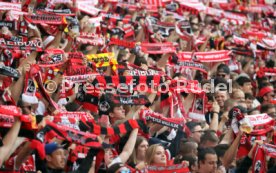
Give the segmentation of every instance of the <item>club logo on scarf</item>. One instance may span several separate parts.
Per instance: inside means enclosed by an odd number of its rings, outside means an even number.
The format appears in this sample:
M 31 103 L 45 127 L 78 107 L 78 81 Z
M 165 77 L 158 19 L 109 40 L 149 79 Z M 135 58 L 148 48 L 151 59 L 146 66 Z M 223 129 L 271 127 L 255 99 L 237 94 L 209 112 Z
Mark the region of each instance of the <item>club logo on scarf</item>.
M 43 130 L 39 132 L 38 132 L 36 136 L 37 139 L 43 143 L 44 143 L 44 134 Z
M 261 161 L 259 160 L 257 161 L 256 162 L 254 168 L 254 173 L 260 173 L 260 172 L 262 165 Z
M 29 79 L 28 82 L 27 88 L 27 92 L 32 93 L 35 91 L 35 85 L 32 79 Z
M 201 111 L 203 110 L 203 99 L 202 98 L 198 98 L 195 103 L 195 106 L 196 110 Z
M 116 104 L 129 105 L 144 105 L 148 103 L 149 103 L 149 102 L 148 98 L 144 95 L 127 95 L 125 96 L 114 95 L 110 96 L 112 98 L 110 98 L 112 102 Z
M 109 103 L 106 101 L 102 101 L 104 102 L 100 102 L 99 105 L 99 110 L 103 111 L 104 112 L 108 111 L 110 107 Z

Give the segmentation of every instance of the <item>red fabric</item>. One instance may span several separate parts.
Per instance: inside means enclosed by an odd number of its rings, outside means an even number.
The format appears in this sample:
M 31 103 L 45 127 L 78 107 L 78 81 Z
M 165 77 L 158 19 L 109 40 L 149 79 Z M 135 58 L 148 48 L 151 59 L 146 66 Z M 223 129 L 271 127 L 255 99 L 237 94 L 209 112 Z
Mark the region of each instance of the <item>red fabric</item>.
M 261 88 L 261 90 L 259 92 L 258 96 L 261 97 L 262 97 L 266 94 L 270 92 L 271 92 L 275 91 L 270 87 L 265 87 Z
M 152 165 L 148 166 L 146 170 L 149 173 L 166 173 L 170 172 L 179 173 L 188 173 L 190 172 L 188 167 L 189 166 L 184 163 L 180 164 L 174 165 L 163 166 L 159 165 L 154 165 L 154 166 Z
M 36 171 L 35 162 L 35 160 L 33 156 L 31 155 L 29 156 L 28 156 L 26 160 L 22 163 L 20 168 L 18 172 L 24 171 L 22 172 L 29 171 Z M 16 156 L 12 157 L 11 157 L 6 161 L 5 165 L 6 169 L 11 170 L 15 169 L 14 168 L 15 163 L 16 159 Z M 6 173 L 8 172 L 12 173 L 16 173 L 18 171 L 3 171 Z M 0 172 L 1 173 L 1 170 Z
M 32 149 L 38 150 L 37 151 L 38 153 L 40 158 L 43 160 L 45 159 L 46 155 L 44 147 L 44 143 L 41 143 L 40 141 L 33 139 L 35 140 L 31 140 L 30 147 Z
M 264 149 L 260 146 L 259 145 L 255 147 L 253 155 L 254 156 L 253 158 L 252 169 L 252 173 L 266 173 L 266 160 L 265 153 Z

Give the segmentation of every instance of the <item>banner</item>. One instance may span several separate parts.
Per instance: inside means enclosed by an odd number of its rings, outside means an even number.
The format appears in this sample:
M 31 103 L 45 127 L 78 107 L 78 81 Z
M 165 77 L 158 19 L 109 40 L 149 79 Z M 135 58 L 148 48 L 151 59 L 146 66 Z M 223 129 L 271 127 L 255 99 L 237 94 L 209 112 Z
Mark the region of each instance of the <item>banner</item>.
M 0 127 L 5 128 L 10 128 L 12 127 L 15 120 L 14 116 L 15 117 L 18 117 L 21 122 L 23 122 L 23 124 L 21 126 L 22 129 L 32 130 L 37 129 L 37 127 L 33 125 L 33 120 L 32 115 L 25 115 L 21 114 L 21 112 L 19 108 L 15 106 L 7 106 L 1 105 L 0 108 Z
M 176 55 L 180 58 L 181 61 L 190 61 L 207 62 L 216 62 L 229 61 L 231 59 L 229 55 L 230 55 L 231 51 L 223 50 L 222 51 L 218 51 L 202 52 L 180 52 Z
M 151 121 L 151 122 L 160 124 L 164 126 L 176 129 L 183 129 L 184 121 L 184 119 L 182 118 L 168 118 L 163 116 L 162 114 L 158 113 L 155 112 L 149 109 L 142 109 L 139 113 L 140 118 L 145 119 L 147 121 Z
M 104 38 L 98 37 L 100 38 L 88 38 L 78 37 L 77 36 L 76 41 L 83 44 L 87 44 L 97 46 L 101 46 L 105 44 L 105 42 Z
M 17 32 L 18 28 L 18 23 L 15 21 L 0 21 L 0 28 L 4 27 L 4 26 L 8 28 L 10 30 L 16 30 Z
M 75 16 L 75 13 L 71 13 L 73 12 L 69 9 L 54 9 L 46 8 L 42 10 L 37 10 L 36 13 L 39 14 L 43 15 L 44 14 L 56 15 L 67 16 Z
M 70 59 L 83 59 L 84 55 L 82 52 L 67 52 L 66 54 L 68 55 L 67 58 Z
M 117 60 L 113 57 L 116 55 L 112 52 L 108 53 L 106 53 L 94 54 L 86 55 L 86 56 L 88 60 L 93 62 L 95 63 L 97 68 L 99 67 L 103 67 L 110 66 L 112 63 L 112 65 L 116 65 L 117 64 Z
M 0 67 L 0 74 L 3 75 L 15 78 L 19 78 L 20 76 L 19 72 L 15 69 L 11 67 L 7 66 L 5 66 L 1 64 Z
M 40 23 L 55 25 L 60 25 L 67 24 L 67 22 L 65 16 L 54 15 L 42 14 L 38 14 L 34 15 L 24 15 L 24 17 L 28 22 L 36 24 L 42 24 Z
M 18 11 L 22 11 L 21 3 L 14 3 L 4 2 L 0 2 L 0 10 L 9 10 L 7 11 L 13 10 Z
M 38 51 L 42 51 L 42 49 L 43 45 L 41 40 L 39 39 L 28 41 L 13 41 L 8 39 L 2 38 L 0 38 L 0 47 L 6 49 L 24 50 Z
M 127 75 L 134 76 L 147 76 L 160 75 L 164 75 L 164 72 L 156 70 L 151 69 L 145 70 L 134 69 L 130 70 L 126 70 L 127 74 Z
M 116 45 L 132 49 L 135 47 L 135 42 L 131 42 L 127 41 L 114 38 L 111 38 L 109 44 L 110 45 L 114 45 L 112 44 Z
M 64 63 L 66 59 L 65 59 L 64 55 L 64 51 L 61 49 L 47 49 L 49 50 L 45 50 L 45 54 L 41 55 L 41 58 L 39 58 L 43 61 L 40 61 L 40 64 L 57 64 Z
M 142 43 L 141 46 L 141 50 L 146 53 L 151 54 L 161 54 L 172 53 L 176 52 L 176 48 L 174 47 L 173 43 L 169 42 L 164 42 L 166 43 Z
M 97 73 L 92 73 L 92 74 L 76 75 L 69 76 L 65 76 L 62 78 L 66 81 L 67 81 L 74 83 L 81 83 L 85 82 L 90 78 L 94 77 L 101 74 Z
M 252 115 L 244 116 L 249 119 L 251 123 L 254 127 L 258 126 L 262 126 L 273 125 L 274 123 L 274 121 L 269 115 L 265 114 L 259 114 L 255 115 Z
M 276 158 L 276 146 L 271 144 L 265 143 L 261 145 L 261 146 L 264 150 L 266 154 L 267 155 L 273 158 Z
M 78 1 L 76 2 L 77 4 L 77 8 L 82 12 L 93 16 L 98 14 L 101 10 L 102 9 L 99 9 L 94 6 L 95 4 L 94 5 L 93 1 Z
M 182 70 L 188 68 L 201 71 L 202 72 L 205 74 L 207 74 L 207 70 L 205 66 L 203 64 L 190 61 L 180 61 L 175 65 L 173 65 L 173 67 L 175 71 L 175 73 L 181 73 Z

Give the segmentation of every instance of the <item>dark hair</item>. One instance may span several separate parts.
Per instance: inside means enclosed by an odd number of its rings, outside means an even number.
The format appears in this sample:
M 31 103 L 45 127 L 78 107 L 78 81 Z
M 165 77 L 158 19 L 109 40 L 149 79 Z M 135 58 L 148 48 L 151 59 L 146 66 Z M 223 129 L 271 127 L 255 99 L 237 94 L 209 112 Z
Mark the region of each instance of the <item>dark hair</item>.
M 174 164 L 179 164 L 183 162 L 184 161 L 188 161 L 189 163 L 189 170 L 191 170 L 191 167 L 197 162 L 197 158 L 196 157 L 191 155 L 183 156 L 179 155 L 181 156 L 176 157 L 174 161 Z
M 216 155 L 216 153 L 214 149 L 212 148 L 199 148 L 198 153 L 198 162 L 202 161 L 203 163 L 205 161 L 205 157 L 207 154 L 211 154 Z
M 258 85 L 258 87 L 259 89 L 264 87 L 268 82 L 269 84 L 269 80 L 268 77 L 265 76 L 260 78 L 257 76 L 256 77 Z
M 216 77 L 215 79 L 214 77 L 214 84 L 215 88 L 222 84 L 225 86 L 227 86 L 226 90 L 228 91 L 228 83 L 226 79 L 220 77 Z M 225 90 L 221 90 L 219 91 L 223 91 Z
M 218 157 L 223 157 L 225 153 L 229 147 L 229 145 L 227 144 L 220 144 L 218 145 L 214 148 L 214 149 Z
M 275 105 L 271 104 L 272 103 L 268 103 L 266 104 L 262 104 L 260 110 L 261 113 L 265 113 L 269 110 L 267 109 L 275 108 Z
M 135 65 L 140 66 L 143 64 L 147 64 L 147 62 L 145 58 L 146 57 L 136 57 L 134 63 Z
M 255 98 L 251 93 L 245 93 L 245 101 L 247 99 L 252 100 L 256 99 Z
M 266 62 L 266 67 L 270 68 L 274 68 L 275 66 L 275 61 L 274 61 L 271 59 Z
M 243 76 L 241 76 L 237 78 L 236 81 L 240 86 L 242 86 L 246 83 L 251 82 L 251 80 L 247 77 Z
M 70 112 L 71 111 L 77 111 L 80 107 L 82 105 L 80 105 L 75 102 L 70 102 L 65 105 L 66 110 Z
M 202 125 L 198 122 L 189 121 L 191 122 L 187 122 L 186 125 L 189 129 L 191 131 L 193 131 L 196 126 L 200 126 Z
M 217 68 L 217 72 L 222 71 L 227 74 L 230 74 L 230 70 L 228 66 L 225 64 L 220 64 Z

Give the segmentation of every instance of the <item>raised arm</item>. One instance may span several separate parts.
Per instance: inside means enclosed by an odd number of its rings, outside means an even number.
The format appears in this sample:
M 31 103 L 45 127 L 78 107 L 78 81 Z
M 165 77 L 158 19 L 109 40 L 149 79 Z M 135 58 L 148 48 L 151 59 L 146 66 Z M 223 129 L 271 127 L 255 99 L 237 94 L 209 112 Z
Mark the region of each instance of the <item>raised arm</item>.
M 125 145 L 122 152 L 121 152 L 119 156 L 122 162 L 122 163 L 126 163 L 132 153 L 136 142 L 138 131 L 138 129 L 134 129 L 131 133 L 128 140 Z
M 15 116 L 15 121 L 13 125 L 9 131 L 8 132 L 3 139 L 3 145 L 4 146 L 0 147 L 0 167 L 1 167 L 3 163 L 10 151 L 14 145 L 16 139 L 18 135 L 20 127 L 21 127 L 21 121 L 16 117 Z

